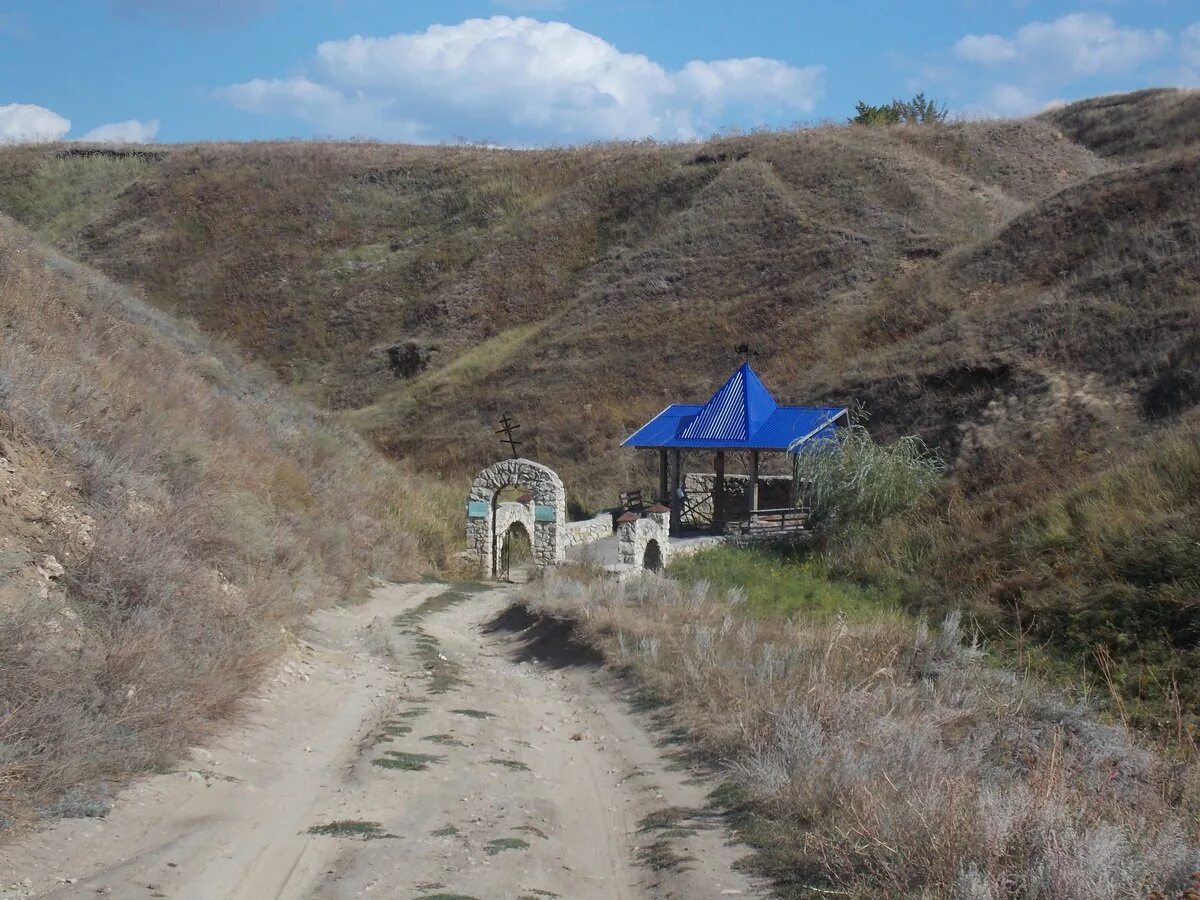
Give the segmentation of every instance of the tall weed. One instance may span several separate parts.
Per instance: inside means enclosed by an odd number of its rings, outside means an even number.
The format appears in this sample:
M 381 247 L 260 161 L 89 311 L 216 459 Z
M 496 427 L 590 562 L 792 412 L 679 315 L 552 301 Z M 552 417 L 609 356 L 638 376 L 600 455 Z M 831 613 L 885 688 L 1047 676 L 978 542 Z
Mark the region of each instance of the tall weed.
M 783 896 L 1050 898 L 1093 900 L 1144 896 L 1155 889 L 1176 897 L 1199 867 L 1200 771 L 1165 759 L 1123 727 L 1101 723 L 1083 704 L 1065 699 L 1036 682 L 984 664 L 983 653 L 955 615 L 936 629 L 893 618 L 872 622 L 745 617 L 743 593 L 723 594 L 702 581 L 687 585 L 654 576 L 624 584 L 599 580 L 584 584 L 558 574 L 527 588 L 522 602 L 534 613 L 572 620 L 579 634 L 658 696 L 671 698 L 675 713 L 710 757 L 721 763 L 745 804 L 739 817 L 743 835 L 755 848 L 754 865 L 772 878 Z

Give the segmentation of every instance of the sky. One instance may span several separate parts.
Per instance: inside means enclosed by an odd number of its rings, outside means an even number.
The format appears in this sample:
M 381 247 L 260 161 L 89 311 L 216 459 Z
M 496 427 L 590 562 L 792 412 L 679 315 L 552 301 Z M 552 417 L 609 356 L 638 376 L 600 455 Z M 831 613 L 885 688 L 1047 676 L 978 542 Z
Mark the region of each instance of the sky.
M 1200 0 L 1096 0 L 1084 4 L 1041 0 L 962 0 L 893 2 L 772 0 L 366 0 L 0 0 L 0 142 L 68 139 L 127 142 L 334 138 L 436 143 L 469 142 L 524 147 L 619 139 L 687 140 L 729 130 L 846 120 L 860 99 L 879 104 L 920 90 L 944 103 L 955 117 L 1023 116 L 1065 101 L 1152 86 L 1200 86 Z

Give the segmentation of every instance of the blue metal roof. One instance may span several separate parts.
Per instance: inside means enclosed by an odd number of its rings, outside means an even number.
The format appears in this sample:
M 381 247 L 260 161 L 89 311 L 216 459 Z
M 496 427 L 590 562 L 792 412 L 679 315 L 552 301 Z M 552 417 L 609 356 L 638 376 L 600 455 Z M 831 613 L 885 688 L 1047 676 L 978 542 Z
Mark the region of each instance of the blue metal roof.
M 745 362 L 705 405 L 672 404 L 622 442 L 622 446 L 642 448 L 713 449 L 794 451 L 807 441 L 831 436 L 837 420 L 848 415 L 844 408 L 778 406 L 749 364 Z

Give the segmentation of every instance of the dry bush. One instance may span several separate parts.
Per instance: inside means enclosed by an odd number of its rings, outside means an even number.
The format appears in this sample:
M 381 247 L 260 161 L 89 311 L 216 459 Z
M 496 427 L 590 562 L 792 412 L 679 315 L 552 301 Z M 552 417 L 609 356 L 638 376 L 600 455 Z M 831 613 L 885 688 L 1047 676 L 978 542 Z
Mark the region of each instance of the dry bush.
M 1123 898 L 1182 891 L 1200 865 L 1198 769 L 1166 760 L 1118 726 L 1102 724 L 1084 706 L 1067 702 L 1033 682 L 988 666 L 955 615 L 936 630 L 895 620 L 864 624 L 749 619 L 740 612 L 744 594 L 720 595 L 703 582 L 688 586 L 655 576 L 628 583 L 552 576 L 528 589 L 523 602 L 535 613 L 567 619 L 616 666 L 628 667 L 653 694 L 669 699 L 704 751 L 721 762 L 751 803 L 753 814 L 743 817 L 745 835 L 756 848 L 755 864 L 788 896 L 1022 898 Z
M 6 446 L 19 475 L 39 448 L 46 491 L 26 490 L 32 504 L 20 514 L 0 505 L 0 522 L 10 539 L 55 552 L 67 573 L 48 596 L 4 594 L 0 606 L 0 821 L 18 819 L 38 806 L 52 812 L 80 804 L 58 802 L 99 782 L 164 766 L 216 720 L 229 714 L 279 648 L 281 629 L 314 607 L 359 596 L 370 574 L 405 579 L 426 570 L 449 540 L 447 529 L 433 517 L 423 480 L 407 476 L 321 414 L 293 400 L 264 373 L 238 364 L 217 346 L 85 270 L 38 248 L 9 224 L 0 221 L 0 399 Z M 95 528 L 87 538 L 41 526 L 65 511 L 93 516 Z

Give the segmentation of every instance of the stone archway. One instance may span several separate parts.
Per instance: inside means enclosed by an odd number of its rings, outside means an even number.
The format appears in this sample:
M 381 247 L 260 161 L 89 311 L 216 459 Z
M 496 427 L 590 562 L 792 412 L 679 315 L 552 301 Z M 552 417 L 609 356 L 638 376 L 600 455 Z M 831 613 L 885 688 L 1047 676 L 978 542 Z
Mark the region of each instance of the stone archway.
M 506 529 L 515 521 L 522 521 L 532 534 L 532 561 L 535 568 L 541 569 L 563 559 L 565 554 L 566 497 L 561 479 L 549 468 L 526 459 L 511 459 L 496 463 L 478 473 L 473 481 L 467 505 L 467 538 L 470 549 L 475 554 L 484 573 L 495 575 L 498 523 Z M 522 504 L 504 504 L 498 507 L 495 502 L 497 495 L 503 488 L 517 485 L 525 487 L 532 496 L 532 502 L 524 509 L 515 508 Z

